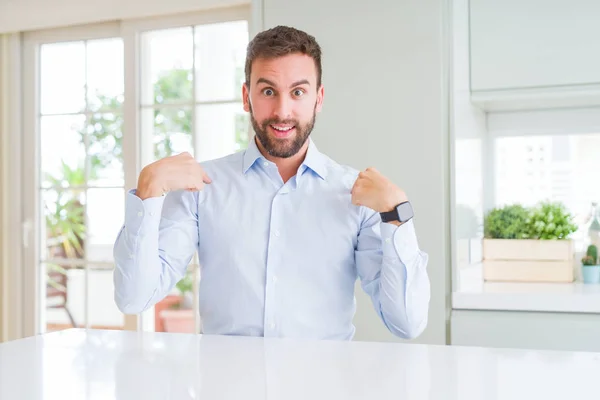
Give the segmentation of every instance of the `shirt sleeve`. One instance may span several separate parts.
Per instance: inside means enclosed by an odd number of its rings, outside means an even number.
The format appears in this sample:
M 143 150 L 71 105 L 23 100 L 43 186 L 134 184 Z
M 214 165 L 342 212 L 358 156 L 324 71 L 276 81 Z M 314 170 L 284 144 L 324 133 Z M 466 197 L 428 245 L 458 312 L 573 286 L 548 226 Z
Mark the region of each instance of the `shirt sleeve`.
M 197 193 L 184 191 L 172 192 L 164 196 L 142 200 L 135 195 L 135 189 L 126 194 L 125 220 L 114 244 L 113 254 L 115 262 L 114 281 L 115 291 L 114 298 L 119 309 L 126 314 L 136 314 L 144 311 L 166 296 L 183 276 L 198 246 L 198 236 Z
M 366 216 L 360 229 L 355 253 L 356 265 L 362 288 L 370 297 L 377 313 L 390 332 L 405 339 L 411 339 L 420 335 L 427 325 L 430 296 L 430 281 L 427 273 L 428 255 L 419 248 L 413 220 L 412 219 L 399 226 L 382 222 L 379 213 L 370 210 L 365 212 Z

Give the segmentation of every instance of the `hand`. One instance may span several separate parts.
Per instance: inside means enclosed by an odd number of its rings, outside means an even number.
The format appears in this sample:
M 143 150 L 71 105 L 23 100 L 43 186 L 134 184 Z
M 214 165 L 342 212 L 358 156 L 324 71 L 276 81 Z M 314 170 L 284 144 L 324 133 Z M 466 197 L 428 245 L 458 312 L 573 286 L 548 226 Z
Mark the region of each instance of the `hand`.
M 160 196 L 164 193 L 178 190 L 199 191 L 203 189 L 205 184 L 211 184 L 211 180 L 201 166 L 187 151 L 177 155 L 164 158 L 144 167 L 138 179 L 137 196 L 143 200 L 147 198 Z
M 354 205 L 360 205 L 365 206 L 379 212 L 386 212 L 391 211 L 399 204 L 409 200 L 404 191 L 394 184 L 374 168 L 368 168 L 364 171 L 359 173 L 357 180 L 355 182 L 351 192 L 352 196 L 351 198 Z

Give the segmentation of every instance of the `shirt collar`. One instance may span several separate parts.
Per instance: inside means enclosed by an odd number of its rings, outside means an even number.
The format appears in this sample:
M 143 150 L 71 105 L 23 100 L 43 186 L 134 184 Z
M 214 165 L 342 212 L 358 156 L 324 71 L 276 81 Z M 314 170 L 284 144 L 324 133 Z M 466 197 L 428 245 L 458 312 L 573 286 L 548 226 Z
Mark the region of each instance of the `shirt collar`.
M 305 159 L 302 164 L 309 168 L 323 179 L 326 179 L 327 173 L 327 160 L 326 156 L 321 153 L 317 148 L 312 138 L 309 138 L 309 145 Z
M 298 171 L 301 173 L 306 169 L 305 167 L 309 168 L 323 179 L 326 179 L 327 174 L 326 161 L 326 156 L 321 153 L 317 148 L 312 138 L 309 138 L 309 144 L 306 156 Z M 245 174 L 255 163 L 259 159 L 264 158 L 257 146 L 255 136 L 249 142 L 247 149 L 245 151 L 243 159 L 243 173 Z
M 243 162 L 243 173 L 245 174 L 254 164 L 258 159 L 263 157 L 258 148 L 256 144 L 256 138 L 254 137 L 249 141 L 248 146 L 244 153 Z

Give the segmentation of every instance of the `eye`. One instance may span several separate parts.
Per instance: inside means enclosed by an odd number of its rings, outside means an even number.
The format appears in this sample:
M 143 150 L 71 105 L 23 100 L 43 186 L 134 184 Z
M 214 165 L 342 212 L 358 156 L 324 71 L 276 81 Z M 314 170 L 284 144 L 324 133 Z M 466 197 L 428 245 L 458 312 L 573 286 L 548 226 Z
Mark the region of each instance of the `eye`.
M 267 96 L 271 96 L 275 93 L 274 92 L 272 89 L 268 88 L 264 89 L 263 90 L 263 94 Z
M 294 96 L 299 97 L 300 97 L 304 94 L 304 90 L 300 89 L 295 89 L 293 92 Z

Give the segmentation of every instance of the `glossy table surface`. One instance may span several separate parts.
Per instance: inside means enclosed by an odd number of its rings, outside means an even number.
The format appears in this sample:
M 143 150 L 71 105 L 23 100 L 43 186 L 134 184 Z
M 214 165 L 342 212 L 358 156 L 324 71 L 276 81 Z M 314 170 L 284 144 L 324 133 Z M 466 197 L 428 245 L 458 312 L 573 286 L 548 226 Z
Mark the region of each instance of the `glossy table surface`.
M 307 341 L 165 333 L 146 333 L 73 329 L 0 344 L 0 399 L 38 400 L 71 399 L 83 400 L 92 399 L 242 399 L 246 400 L 369 399 L 485 400 L 556 399 L 600 399 L 600 353 L 553 352 L 391 343 Z

